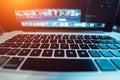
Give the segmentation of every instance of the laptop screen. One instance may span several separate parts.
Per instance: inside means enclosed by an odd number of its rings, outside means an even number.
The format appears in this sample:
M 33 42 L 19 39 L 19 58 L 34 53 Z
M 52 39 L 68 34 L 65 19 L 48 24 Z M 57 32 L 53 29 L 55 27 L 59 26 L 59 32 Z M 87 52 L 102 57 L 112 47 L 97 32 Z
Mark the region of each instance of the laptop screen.
M 67 30 L 74 30 L 72 29 L 79 30 L 97 30 L 105 30 L 109 29 L 109 32 L 112 28 L 113 23 L 115 20 L 115 18 L 119 0 L 11 0 L 2 0 L 0 9 L 2 9 L 1 12 L 1 25 L 2 25 L 6 27 L 6 29 L 8 29 L 7 26 L 11 26 L 9 29 L 11 28 L 16 30 L 17 29 L 32 29 L 30 30 L 37 29 L 43 29 L 48 30 L 52 29 Z
M 43 5 L 40 5 L 36 4 L 37 6 L 30 8 L 15 9 L 14 12 L 16 17 L 16 21 L 23 27 L 56 27 L 63 28 L 61 27 L 72 28 L 103 28 L 105 27 L 105 23 L 109 21 L 110 23 L 114 18 L 115 12 L 117 5 L 115 4 L 117 4 L 115 0 L 44 0 L 46 1 L 42 1 L 38 3 Z M 59 5 L 54 5 L 57 4 Z

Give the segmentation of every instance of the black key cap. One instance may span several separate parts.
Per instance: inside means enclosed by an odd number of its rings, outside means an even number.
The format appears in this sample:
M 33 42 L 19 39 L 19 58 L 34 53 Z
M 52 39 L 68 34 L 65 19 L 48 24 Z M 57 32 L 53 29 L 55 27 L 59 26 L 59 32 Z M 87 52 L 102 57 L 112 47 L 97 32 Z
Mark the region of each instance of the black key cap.
M 67 57 L 77 57 L 75 50 L 66 50 L 66 53 Z
M 119 57 L 120 57 L 120 51 L 116 50 L 112 50 L 110 51 L 114 56 Z
M 88 45 L 84 44 L 80 44 L 81 49 L 89 49 Z
M 0 47 L 10 47 L 15 43 L 2 43 L 1 42 Z
M 4 49 L 6 48 L 0 48 L 0 55 L 4 55 L 12 49 L 6 49 L 8 48 Z
M 31 44 L 30 43 L 26 43 L 22 45 L 21 48 L 29 48 Z
M 49 44 L 42 44 L 40 48 L 49 48 Z
M 57 39 L 51 39 L 50 43 L 57 43 Z
M 23 44 L 21 43 L 16 43 L 11 46 L 13 48 L 17 48 L 21 46 Z
M 91 43 L 98 44 L 101 42 L 99 40 L 90 40 L 93 42 Z
M 64 39 L 62 40 L 63 39 L 59 40 L 59 43 L 65 43 L 65 40 Z
M 39 56 L 40 55 L 42 50 L 36 50 L 38 49 L 34 50 L 33 50 L 30 55 L 31 56 Z
M 42 56 L 47 57 L 51 57 L 53 52 L 53 50 L 44 50 Z
M 71 49 L 79 49 L 79 48 L 77 44 L 70 44 Z
M 12 69 L 17 69 L 18 67 L 24 59 L 25 58 L 19 58 L 21 57 L 17 58 L 19 57 L 14 57 L 10 59 L 3 67 L 3 68 Z
M 54 49 L 58 49 L 59 48 L 59 44 L 51 44 L 51 47 L 49 48 Z
M 69 48 L 68 44 L 61 44 L 60 47 L 62 49 L 69 49 Z
M 84 40 L 83 39 L 84 43 L 90 43 L 92 42 L 88 40 Z
M 55 52 L 54 56 L 57 57 L 64 57 L 64 50 L 55 50 Z
M 54 39 L 55 35 L 51 35 L 47 38 L 50 39 Z
M 23 56 L 27 56 L 29 54 L 30 50 L 31 49 L 24 49 L 17 55 Z
M 32 42 L 35 43 L 40 43 L 41 39 L 36 39 Z
M 33 45 L 29 48 L 37 48 L 41 45 L 39 44 L 31 44 Z
M 105 57 L 113 57 L 113 55 L 111 54 L 112 53 L 106 50 L 101 50 L 100 53 Z
M 89 57 L 88 53 L 86 51 L 82 50 L 79 50 L 77 51 L 80 57 Z
M 101 56 L 98 52 L 98 51 L 93 50 L 89 50 L 90 55 L 93 57 L 101 57 Z
M 6 57 L 0 56 L 0 66 L 6 61 L 7 61 L 9 57 Z
M 91 49 L 99 49 L 97 45 L 91 44 L 89 45 Z
M 109 61 L 106 59 L 95 59 L 96 62 L 102 71 L 115 71 L 116 69 L 114 65 Z
M 120 59 L 111 59 L 111 61 L 115 64 L 118 69 L 120 69 Z
M 20 49 L 13 49 L 9 52 L 8 53 L 7 55 L 15 55 L 19 53 Z
M 75 42 L 71 39 L 67 40 L 67 43 L 73 43 Z
M 40 42 L 43 43 L 48 43 L 49 41 L 49 39 L 44 39 Z
M 70 35 L 65 35 L 64 34 L 63 39 L 68 39 L 68 36 Z
M 84 43 L 80 40 L 75 40 L 76 43 Z
M 107 45 L 103 44 L 99 44 L 99 47 L 102 49 L 109 49 L 109 47 Z
M 71 72 L 76 71 L 74 72 L 87 71 L 97 71 L 97 69 L 95 65 L 94 64 L 91 59 L 48 59 L 34 58 L 28 58 L 22 66 L 21 69 L 23 70 L 27 70 L 42 71 L 50 71 L 54 72 L 52 71 L 59 72 Z

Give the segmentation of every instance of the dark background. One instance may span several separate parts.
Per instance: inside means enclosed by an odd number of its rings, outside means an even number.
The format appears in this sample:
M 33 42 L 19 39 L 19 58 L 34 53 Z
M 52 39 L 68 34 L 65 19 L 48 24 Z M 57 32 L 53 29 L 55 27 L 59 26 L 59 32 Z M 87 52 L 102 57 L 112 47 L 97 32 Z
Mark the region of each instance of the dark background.
M 119 1 L 119 6 L 118 13 L 116 19 L 116 25 L 120 27 L 120 3 Z

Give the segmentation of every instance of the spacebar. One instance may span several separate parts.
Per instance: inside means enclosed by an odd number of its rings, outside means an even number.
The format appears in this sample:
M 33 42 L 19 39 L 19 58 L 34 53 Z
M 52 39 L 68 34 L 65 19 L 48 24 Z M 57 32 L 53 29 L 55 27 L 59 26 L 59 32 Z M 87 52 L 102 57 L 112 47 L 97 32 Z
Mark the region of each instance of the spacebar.
M 22 70 L 26 70 L 41 71 L 47 71 L 62 72 L 71 72 L 76 71 L 74 72 L 85 71 L 97 71 L 97 69 L 91 59 L 51 59 L 43 58 L 45 59 L 41 58 L 28 58 L 24 63 L 21 68 Z

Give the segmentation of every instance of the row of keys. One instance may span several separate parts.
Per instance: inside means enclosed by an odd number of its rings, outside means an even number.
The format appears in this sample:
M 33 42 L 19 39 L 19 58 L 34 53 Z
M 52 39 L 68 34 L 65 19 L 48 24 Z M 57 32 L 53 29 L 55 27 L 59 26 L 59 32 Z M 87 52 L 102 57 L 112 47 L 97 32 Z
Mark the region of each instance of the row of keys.
M 65 55 L 68 57 L 77 57 L 77 53 L 80 57 L 89 57 L 89 53 L 92 57 L 103 57 L 101 56 L 106 57 L 115 57 L 113 56 L 118 57 L 120 57 L 120 51 L 118 50 L 87 50 L 89 51 L 83 50 L 54 50 L 48 49 L 44 50 L 40 49 L 32 49 L 34 50 L 28 49 L 21 49 L 23 50 L 19 49 L 7 49 L 3 48 L 5 49 L 0 49 L 0 55 L 11 55 L 16 56 L 14 55 L 23 56 L 27 56 L 29 53 L 29 56 L 40 56 L 41 55 L 47 57 L 52 57 L 50 56 L 54 55 L 54 57 L 65 57 Z
M 108 36 L 102 35 L 57 35 L 53 34 L 49 35 L 39 34 L 19 34 L 14 37 L 12 38 L 15 39 L 27 39 L 25 38 L 30 39 L 35 38 L 39 39 L 37 38 L 42 39 L 114 39 Z
M 45 59 L 37 58 L 27 58 L 25 62 L 23 64 L 21 68 L 21 69 L 26 70 L 30 70 L 45 71 L 97 71 L 97 69 L 92 60 L 90 59 L 49 59 L 45 58 L 47 59 L 43 58 Z M 120 59 L 109 59 L 111 60 L 105 59 L 96 59 L 93 61 L 95 61 L 99 68 L 103 71 L 114 71 L 118 69 L 120 69 Z M 4 64 L 3 68 L 10 69 L 17 69 L 22 62 L 23 62 L 24 58 L 20 57 L 13 57 L 11 58 L 2 56 L 0 58 L 0 66 L 2 66 L 4 62 L 5 62 L 9 59 L 9 61 L 5 64 Z M 56 66 L 56 68 L 52 67 L 55 66 Z
M 21 42 L 22 43 L 23 42 L 28 43 L 32 42 L 33 43 L 79 43 L 84 44 L 82 43 L 90 44 L 94 43 L 95 44 L 101 44 L 99 43 L 104 44 L 120 44 L 120 41 L 116 40 L 106 40 L 94 39 L 96 40 L 92 39 L 38 39 L 40 38 L 36 39 L 32 38 L 34 39 L 24 39 L 26 40 L 20 39 L 10 39 L 4 42 L 18 42 L 16 43 Z
M 120 49 L 120 44 L 97 44 L 99 45 L 93 44 L 39 44 L 35 43 L 37 44 L 27 43 L 2 43 L 1 45 L 0 43 L 0 47 L 5 47 L 18 48 L 40 48 L 47 49 L 45 48 L 56 49 L 60 49 L 58 48 L 63 49 Z

